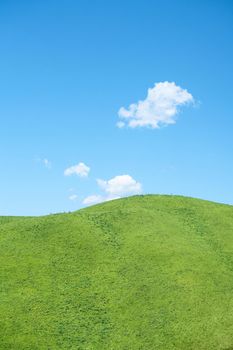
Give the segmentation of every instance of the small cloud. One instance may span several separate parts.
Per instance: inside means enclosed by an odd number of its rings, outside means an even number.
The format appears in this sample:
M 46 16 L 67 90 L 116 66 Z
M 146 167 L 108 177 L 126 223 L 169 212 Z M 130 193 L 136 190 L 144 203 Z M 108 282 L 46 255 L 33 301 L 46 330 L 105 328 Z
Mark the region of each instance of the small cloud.
M 119 175 L 107 181 L 99 179 L 98 178 L 97 183 L 101 189 L 103 189 L 108 195 L 113 196 L 117 196 L 121 197 L 127 195 L 136 194 L 141 193 L 142 189 L 142 187 L 140 183 L 135 180 L 129 175 Z
M 174 82 L 169 82 L 165 81 L 165 82 L 156 83 L 153 88 L 149 88 L 145 100 L 141 100 L 136 103 L 131 104 L 128 108 L 122 107 L 119 110 L 118 114 L 121 119 L 117 124 L 118 127 L 121 128 L 127 125 L 132 128 L 138 127 L 142 127 L 161 128 L 159 127 L 177 123 L 176 122 L 176 117 L 180 111 L 180 107 L 194 102 L 193 96 L 185 89 L 183 89 L 175 84 Z
M 117 125 L 118 128 L 123 128 L 125 125 L 126 124 L 122 121 L 118 121 L 116 125 Z
M 74 188 L 70 188 L 69 187 L 68 192 L 74 192 L 76 190 Z
M 77 175 L 81 177 L 87 177 L 89 173 L 90 169 L 90 167 L 89 167 L 82 162 L 79 163 L 79 164 L 72 166 L 66 169 L 65 168 L 64 175 L 66 176 Z
M 41 164 L 45 167 L 49 169 L 51 169 L 52 165 L 51 161 L 50 161 L 46 158 L 44 158 L 36 157 L 35 160 L 38 164 Z
M 52 165 L 51 161 L 50 161 L 46 158 L 45 157 L 42 161 L 45 167 L 49 169 L 51 169 Z
M 79 197 L 75 194 L 73 194 L 69 196 L 69 200 L 74 201 Z
M 92 204 L 96 204 L 104 201 L 103 197 L 99 195 L 91 195 L 87 197 L 83 200 L 83 204 L 89 205 Z
M 100 179 L 96 180 L 99 187 L 103 192 L 104 190 L 104 195 L 93 195 L 89 196 L 84 199 L 83 204 L 91 204 L 103 202 L 121 198 L 127 196 L 135 194 L 140 194 L 142 191 L 142 185 L 131 177 L 130 175 L 119 175 L 107 181 Z

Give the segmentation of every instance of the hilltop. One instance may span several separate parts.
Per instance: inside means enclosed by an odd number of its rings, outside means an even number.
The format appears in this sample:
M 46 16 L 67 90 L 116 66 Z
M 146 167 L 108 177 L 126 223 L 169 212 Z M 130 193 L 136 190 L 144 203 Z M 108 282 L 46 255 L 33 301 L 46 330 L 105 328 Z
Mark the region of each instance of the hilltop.
M 27 350 L 59 349 L 102 350 L 147 350 L 151 349 L 168 350 L 172 349 L 187 350 L 195 349 L 200 350 L 233 349 L 233 207 L 201 200 L 177 196 L 163 196 L 149 195 L 125 198 L 101 204 L 67 214 L 59 214 L 40 217 L 0 217 L 0 301 L 0 349 Z

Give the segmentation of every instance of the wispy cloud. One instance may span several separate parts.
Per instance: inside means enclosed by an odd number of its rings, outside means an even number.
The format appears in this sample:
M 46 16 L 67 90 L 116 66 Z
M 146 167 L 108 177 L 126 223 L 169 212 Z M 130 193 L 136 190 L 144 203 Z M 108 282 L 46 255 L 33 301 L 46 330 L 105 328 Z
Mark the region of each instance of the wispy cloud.
M 46 158 L 45 157 L 42 161 L 45 167 L 49 169 L 51 169 L 52 165 L 51 161 L 50 161 Z
M 52 167 L 52 162 L 46 158 L 44 158 L 36 157 L 35 160 L 37 163 L 41 164 L 48 169 L 51 169 Z
M 104 198 L 100 195 L 89 195 L 91 196 L 87 196 L 83 201 L 83 204 L 88 205 L 99 203 L 104 201 Z
M 83 204 L 93 204 L 120 198 L 130 195 L 136 194 L 140 194 L 142 191 L 142 187 L 141 183 L 138 182 L 129 175 L 118 175 L 111 179 L 106 181 L 107 180 L 97 179 L 97 183 L 99 187 L 104 193 L 103 195 L 93 195 L 89 196 L 84 199 Z
M 176 123 L 176 118 L 182 106 L 187 105 L 194 102 L 194 98 L 187 90 L 182 88 L 174 83 L 175 82 L 164 82 L 156 83 L 153 88 L 149 88 L 146 98 L 130 105 L 129 108 L 121 107 L 118 113 L 120 120 L 116 125 L 120 128 L 127 126 L 132 128 L 139 127 L 144 127 L 159 128 L 159 127 Z
M 76 194 L 72 194 L 69 196 L 69 200 L 73 201 L 77 200 L 78 196 Z
M 66 169 L 65 168 L 64 175 L 66 176 L 77 175 L 81 177 L 87 177 L 90 171 L 90 167 L 89 167 L 82 162 L 79 163 L 79 164 L 72 166 Z

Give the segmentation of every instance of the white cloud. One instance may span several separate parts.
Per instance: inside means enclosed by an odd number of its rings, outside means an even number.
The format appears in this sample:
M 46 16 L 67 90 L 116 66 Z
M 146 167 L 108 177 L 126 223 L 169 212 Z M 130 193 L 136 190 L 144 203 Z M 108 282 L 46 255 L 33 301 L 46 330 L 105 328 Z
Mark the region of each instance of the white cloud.
M 130 175 L 119 175 L 107 181 L 99 179 L 98 178 L 97 183 L 101 190 L 104 191 L 104 195 L 93 195 L 89 196 L 84 199 L 83 204 L 91 204 L 98 203 L 106 201 L 108 201 L 135 194 L 140 194 L 142 191 L 142 185 L 131 177 Z
M 53 168 L 52 167 L 52 162 L 50 161 L 46 158 L 44 158 L 36 157 L 35 160 L 37 163 L 41 164 L 45 167 L 49 169 Z
M 74 188 L 70 188 L 69 187 L 68 192 L 74 192 L 76 190 Z
M 74 201 L 79 197 L 75 194 L 73 194 L 69 196 L 69 200 Z
M 73 175 L 75 174 L 81 177 L 87 177 L 89 173 L 90 169 L 90 167 L 89 167 L 82 162 L 79 163 L 79 164 L 72 166 L 66 169 L 65 168 L 64 175 L 67 176 Z
M 117 124 L 118 127 L 121 128 L 127 125 L 132 128 L 139 127 L 145 127 L 158 128 L 164 125 L 174 124 L 176 121 L 176 117 L 179 112 L 179 107 L 195 102 L 193 96 L 185 89 L 183 89 L 175 84 L 174 82 L 169 82 L 165 81 L 165 82 L 156 83 L 153 88 L 148 88 L 148 93 L 146 99 L 130 105 L 128 109 L 121 107 L 118 114 L 121 119 Z
M 104 201 L 104 198 L 100 195 L 91 195 L 87 197 L 83 200 L 83 204 L 86 204 L 87 205 L 99 203 Z
M 51 169 L 52 163 L 51 165 L 51 161 L 50 161 L 46 158 L 45 157 L 42 161 L 46 168 Z
M 119 197 L 132 194 L 136 194 L 141 193 L 142 189 L 142 187 L 140 183 L 135 180 L 129 175 L 119 175 L 107 181 L 99 179 L 98 178 L 97 183 L 101 189 L 103 189 L 108 195 L 113 196 L 119 196 Z
M 117 124 L 116 124 L 118 128 L 123 128 L 125 126 L 125 122 L 121 121 L 118 121 Z

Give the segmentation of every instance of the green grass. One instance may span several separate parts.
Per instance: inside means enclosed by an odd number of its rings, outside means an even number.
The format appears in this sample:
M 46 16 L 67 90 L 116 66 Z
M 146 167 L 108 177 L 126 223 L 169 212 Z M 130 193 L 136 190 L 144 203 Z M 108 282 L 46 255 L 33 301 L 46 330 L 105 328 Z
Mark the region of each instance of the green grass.
M 87 208 L 74 213 L 51 215 L 43 217 L 0 217 L 0 349 L 26 350 L 61 349 L 138 350 L 169 349 L 188 350 L 195 349 L 200 350 L 233 349 L 233 207 L 200 200 L 176 196 L 154 196 L 150 195 L 126 198 Z

